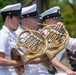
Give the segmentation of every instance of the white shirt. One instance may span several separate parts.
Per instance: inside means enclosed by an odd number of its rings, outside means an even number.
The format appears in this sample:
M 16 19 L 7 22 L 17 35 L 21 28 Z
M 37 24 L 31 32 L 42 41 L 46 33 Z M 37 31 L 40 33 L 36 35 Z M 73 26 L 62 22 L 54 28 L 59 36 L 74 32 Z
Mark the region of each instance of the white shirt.
M 53 74 L 49 74 L 47 70 L 46 70 L 42 64 L 26 64 L 25 67 L 24 75 L 51 75 Z M 17 30 L 16 31 L 17 36 L 18 35 L 24 30 L 19 26 Z
M 59 61 L 60 61 L 63 55 L 63 54 L 66 50 L 67 49 L 71 51 L 72 52 L 74 52 L 74 50 L 71 50 L 71 49 L 73 45 L 76 41 L 76 39 L 74 38 L 72 38 L 70 37 L 69 41 L 66 47 L 57 54 L 55 58 Z M 65 74 L 63 73 L 59 73 L 55 75 L 62 75 L 60 74 L 66 75 L 66 72 Z M 45 35 L 47 34 L 47 30 L 44 31 Z M 58 71 L 61 72 L 63 71 Z
M 10 59 L 11 59 L 11 51 L 12 47 L 16 44 L 15 43 L 16 36 L 12 35 L 16 33 L 12 32 L 12 34 L 9 29 L 4 25 L 0 32 L 0 52 L 4 52 L 5 54 L 5 58 Z M 17 75 L 17 74 L 14 69 L 13 66 L 8 66 L 10 67 L 6 66 L 0 66 L 0 75 Z
M 60 61 L 61 58 L 63 54 L 66 50 L 67 49 L 71 51 L 72 52 L 75 50 L 71 50 L 71 49 L 73 45 L 76 41 L 75 42 L 76 39 L 70 37 L 70 39 L 66 47 L 56 55 L 56 59 Z
M 54 74 L 57 75 L 68 75 L 65 73 L 56 73 L 58 74 Z

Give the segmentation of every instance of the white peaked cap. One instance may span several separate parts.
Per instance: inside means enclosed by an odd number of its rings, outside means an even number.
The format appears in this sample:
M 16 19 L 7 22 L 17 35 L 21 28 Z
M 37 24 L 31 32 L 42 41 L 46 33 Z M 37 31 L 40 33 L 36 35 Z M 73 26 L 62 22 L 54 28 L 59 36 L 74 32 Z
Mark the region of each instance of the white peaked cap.
M 22 7 L 21 3 L 17 3 L 17 4 L 8 5 L 1 9 L 0 12 L 2 16 L 9 15 L 14 15 L 20 17 L 18 18 L 23 18 L 22 14 L 21 16 L 21 11 Z
M 37 11 L 37 5 L 35 4 L 32 5 L 27 7 L 22 8 L 22 13 L 21 11 L 22 15 L 26 14 Z
M 21 9 L 21 3 L 16 3 L 18 4 L 8 5 L 6 6 L 0 10 L 0 12 L 4 12 L 8 11 L 17 10 Z
M 22 10 L 21 14 L 25 17 L 30 17 L 28 16 L 33 17 L 39 17 L 39 15 L 37 11 L 37 6 L 38 5 L 34 4 L 33 5 L 22 8 Z
M 46 17 L 47 18 L 58 17 L 60 17 L 61 16 L 59 11 L 60 9 L 60 7 L 59 6 L 55 6 L 47 10 L 42 13 L 40 19 L 42 19 Z M 49 17 L 47 17 L 47 16 L 48 16 Z

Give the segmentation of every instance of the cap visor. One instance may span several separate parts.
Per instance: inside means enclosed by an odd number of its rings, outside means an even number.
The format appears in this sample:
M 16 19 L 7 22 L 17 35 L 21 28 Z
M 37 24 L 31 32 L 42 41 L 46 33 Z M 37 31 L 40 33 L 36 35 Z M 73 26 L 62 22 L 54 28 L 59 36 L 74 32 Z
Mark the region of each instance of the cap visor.
M 38 18 L 42 16 L 39 14 L 35 16 L 34 17 L 34 18 Z
M 63 16 L 60 16 L 59 19 L 63 19 Z

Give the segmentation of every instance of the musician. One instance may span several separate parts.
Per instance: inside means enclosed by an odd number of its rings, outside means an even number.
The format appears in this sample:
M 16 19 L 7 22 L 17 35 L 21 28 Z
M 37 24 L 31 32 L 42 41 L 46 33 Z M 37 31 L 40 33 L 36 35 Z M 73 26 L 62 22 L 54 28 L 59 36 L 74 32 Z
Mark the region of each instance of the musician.
M 23 30 L 31 29 L 31 30 L 36 30 L 37 28 L 38 19 L 39 19 L 40 15 L 38 14 L 38 12 L 37 12 L 37 5 L 36 4 L 33 4 L 33 5 L 27 7 L 22 8 L 22 14 L 25 17 L 23 19 L 21 19 L 21 25 L 20 24 L 16 32 L 17 35 L 19 35 Z M 50 75 L 50 73 L 48 73 L 48 71 L 40 64 L 41 62 L 48 62 L 48 59 L 47 58 L 41 59 L 40 58 L 37 58 L 37 59 L 31 61 L 32 61 L 25 65 L 25 72 L 24 72 L 24 75 Z M 38 64 L 39 63 L 39 64 Z
M 63 26 L 63 23 L 60 22 L 60 20 L 62 18 L 62 15 L 61 15 L 59 10 L 60 10 L 60 7 L 59 6 L 56 6 L 47 10 L 41 14 L 41 18 L 40 19 L 43 20 L 43 22 L 45 22 L 45 24 L 50 25 L 52 24 L 58 25 L 58 24 Z M 56 67 L 63 71 L 63 72 L 65 72 L 65 73 L 61 73 L 61 75 L 63 74 L 63 75 L 66 75 L 67 74 L 67 75 L 75 75 L 75 72 L 72 71 L 72 70 L 70 70 L 70 69 L 63 65 L 59 62 L 62 56 L 62 55 L 64 53 L 66 49 L 68 49 L 70 50 L 73 51 L 74 49 L 76 49 L 76 42 L 75 41 L 76 39 L 70 38 L 68 45 L 66 46 L 66 48 L 64 48 L 61 52 L 57 54 L 57 56 L 56 56 L 57 57 L 52 60 L 52 63 Z M 59 75 L 59 73 L 55 75 Z M 65 74 L 65 73 L 67 73 Z
M 15 71 L 13 67 L 14 66 L 18 66 L 22 65 L 22 61 L 11 60 L 11 48 L 12 50 L 14 43 L 15 45 L 15 39 L 16 37 L 14 32 L 18 27 L 18 23 L 20 22 L 20 18 L 22 18 L 21 13 L 21 3 L 16 3 L 18 4 L 8 5 L 6 6 L 0 10 L 0 11 L 3 21 L 4 24 L 0 32 L 0 75 L 18 75 Z

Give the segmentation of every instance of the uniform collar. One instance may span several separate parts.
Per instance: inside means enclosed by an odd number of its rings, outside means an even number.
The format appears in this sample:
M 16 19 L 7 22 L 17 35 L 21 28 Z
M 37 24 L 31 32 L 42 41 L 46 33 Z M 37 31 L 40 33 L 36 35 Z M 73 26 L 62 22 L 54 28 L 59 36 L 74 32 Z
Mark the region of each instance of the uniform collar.
M 23 31 L 24 29 L 20 26 L 19 25 L 19 29 Z
M 4 24 L 3 29 L 5 33 L 6 33 L 14 39 L 15 39 L 14 32 L 14 31 L 11 32 Z
M 11 32 L 4 24 L 3 29 L 5 32 L 5 33 L 10 34 L 11 34 Z

